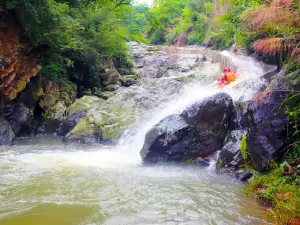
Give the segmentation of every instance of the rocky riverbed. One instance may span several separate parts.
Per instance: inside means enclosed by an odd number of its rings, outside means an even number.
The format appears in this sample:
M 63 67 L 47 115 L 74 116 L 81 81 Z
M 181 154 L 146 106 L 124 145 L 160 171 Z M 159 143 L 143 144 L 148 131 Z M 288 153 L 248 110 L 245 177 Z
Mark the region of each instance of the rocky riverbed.
M 135 74 L 121 77 L 118 84 L 110 84 L 103 90 L 82 93 L 73 82 L 66 81 L 58 83 L 52 82 L 39 84 L 39 80 L 30 85 L 14 100 L 5 104 L 2 110 L 0 133 L 0 144 L 11 144 L 16 137 L 34 134 L 53 134 L 61 136 L 65 141 L 78 141 L 86 143 L 98 143 L 115 144 L 124 139 L 124 134 L 133 136 L 140 128 L 144 121 L 158 121 L 147 126 L 145 141 L 141 148 L 141 155 L 143 160 L 148 163 L 167 162 L 181 162 L 187 159 L 195 160 L 199 157 L 206 157 L 220 151 L 217 167 L 218 171 L 234 173 L 239 178 L 243 180 L 252 175 L 242 169 L 246 164 L 259 171 L 264 171 L 267 167 L 269 160 L 280 156 L 280 151 L 290 140 L 286 127 L 289 122 L 284 114 L 283 109 L 274 111 L 286 96 L 283 92 L 271 92 L 275 89 L 294 88 L 292 80 L 285 78 L 285 69 L 276 74 L 276 67 L 265 65 L 244 56 L 230 53 L 220 53 L 199 48 L 165 48 L 134 43 L 129 43 L 133 63 L 136 69 Z M 214 83 L 224 66 L 230 66 L 245 76 L 255 77 L 235 90 L 224 90 L 226 94 L 217 89 Z M 252 155 L 246 159 L 241 148 L 242 142 L 246 142 L 248 154 Z
M 9 224 L 42 222 L 44 217 L 38 217 L 42 211 L 50 217 L 49 224 L 54 224 L 62 221 L 66 224 L 96 224 L 100 223 L 115 224 L 123 223 L 136 224 L 176 223 L 191 224 L 210 224 L 222 221 L 227 224 L 268 224 L 263 218 L 264 209 L 243 194 L 243 184 L 232 177 L 245 181 L 253 175 L 245 169 L 246 164 L 259 171 L 265 171 L 270 160 L 280 156 L 282 150 L 290 140 L 286 127 L 290 122 L 282 110 L 278 107 L 287 94 L 282 90 L 294 88 L 293 74 L 286 74 L 285 70 L 278 72 L 274 67 L 261 64 L 249 57 L 228 52 L 216 52 L 199 48 L 186 48 L 172 49 L 130 43 L 133 63 L 136 67 L 136 73 L 119 77 L 115 84 L 110 84 L 99 89 L 83 90 L 75 83 L 66 80 L 58 84 L 54 82 L 43 82 L 40 87 L 38 80 L 28 85 L 15 100 L 5 103 L 2 108 L 0 132 L 0 154 L 1 202 L 0 223 Z M 247 82 L 235 89 L 217 89 L 215 81 L 224 66 L 229 66 L 249 78 Z M 199 158 L 212 159 L 208 168 L 199 168 Z M 228 173 L 233 176 L 215 174 L 215 167 L 218 173 Z M 75 215 L 70 219 L 69 214 Z M 36 138 L 27 138 L 31 135 Z

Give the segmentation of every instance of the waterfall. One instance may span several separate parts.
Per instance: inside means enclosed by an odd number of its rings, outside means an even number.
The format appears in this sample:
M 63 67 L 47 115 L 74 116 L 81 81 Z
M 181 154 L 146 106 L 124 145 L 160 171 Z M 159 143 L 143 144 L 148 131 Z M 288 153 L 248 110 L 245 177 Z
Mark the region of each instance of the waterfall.
M 124 134 L 121 138 L 118 144 L 113 150 L 128 156 L 132 159 L 135 159 L 137 163 L 141 163 L 139 152 L 143 146 L 145 135 L 151 128 L 164 118 L 172 114 L 180 113 L 191 104 L 222 91 L 227 93 L 232 97 L 234 101 L 244 101 L 251 100 L 253 97 L 265 83 L 263 75 L 271 70 L 276 70 L 276 67 L 263 64 L 250 57 L 236 54 L 226 51 L 220 53 L 212 51 L 209 52 L 206 52 L 208 57 L 215 62 L 220 63 L 220 69 L 227 67 L 234 68 L 233 70 L 239 74 L 247 77 L 248 81 L 237 88 L 231 89 L 226 88 L 222 89 L 217 88 L 216 82 L 209 84 L 204 84 L 200 82 L 195 82 L 185 85 L 183 90 L 182 90 L 169 102 L 149 112 L 151 116 L 147 115 L 149 119 L 139 118 L 134 126 L 126 132 Z

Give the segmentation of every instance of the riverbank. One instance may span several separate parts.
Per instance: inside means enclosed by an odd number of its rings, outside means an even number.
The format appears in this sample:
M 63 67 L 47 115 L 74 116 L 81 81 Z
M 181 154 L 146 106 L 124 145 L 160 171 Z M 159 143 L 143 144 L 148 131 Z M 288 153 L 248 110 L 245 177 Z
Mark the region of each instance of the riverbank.
M 275 164 L 273 169 L 269 174 L 260 175 L 254 179 L 249 182 L 249 185 L 246 190 L 247 195 L 254 196 L 261 201 L 261 203 L 266 205 L 271 208 L 270 213 L 268 217 L 269 220 L 279 225 L 283 225 L 286 224 L 291 225 L 295 225 L 300 224 L 300 217 L 299 219 L 300 211 L 300 181 L 299 170 L 296 166 L 293 174 L 287 175 L 285 173 L 284 166 L 278 166 Z

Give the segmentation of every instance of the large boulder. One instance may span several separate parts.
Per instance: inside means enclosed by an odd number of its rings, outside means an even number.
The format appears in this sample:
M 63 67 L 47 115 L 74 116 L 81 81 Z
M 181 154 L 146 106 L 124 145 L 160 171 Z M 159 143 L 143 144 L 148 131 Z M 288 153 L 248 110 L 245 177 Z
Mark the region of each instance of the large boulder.
M 144 145 L 140 153 L 142 158 L 145 162 L 153 163 L 167 161 L 172 161 L 179 162 L 187 158 L 205 157 L 214 153 L 222 148 L 224 139 L 227 134 L 235 112 L 234 111 L 233 101 L 229 95 L 224 93 L 220 93 L 216 95 L 205 99 L 196 103 L 189 107 L 180 115 L 172 115 L 162 120 L 146 134 Z
M 29 108 L 24 105 L 24 103 L 17 101 L 12 101 L 14 102 L 7 103 L 4 107 L 2 111 L 3 111 L 3 116 L 7 119 L 11 126 L 12 130 L 14 134 L 18 134 L 20 131 L 25 134 L 29 134 L 31 133 L 33 129 L 34 117 L 34 108 Z
M 0 117 L 0 145 L 2 145 L 11 144 L 11 143 L 15 137 L 15 135 L 8 121 L 2 117 Z
M 221 151 L 217 165 L 221 172 L 228 170 L 238 176 L 241 170 L 247 167 L 262 172 L 268 169 L 268 164 L 271 159 L 281 159 L 285 151 L 283 151 L 292 140 L 293 126 L 285 112 L 285 109 L 282 104 L 289 94 L 289 93 L 284 90 L 297 90 L 297 83 L 288 75 L 286 75 L 286 71 L 282 70 L 272 78 L 265 90 L 257 94 L 253 101 L 244 103 L 244 107 L 238 107 L 237 114 L 234 120 L 234 130 L 230 133 L 224 146 Z M 242 138 L 243 138 L 245 148 L 241 149 Z M 248 157 L 242 157 L 243 154 Z
M 249 105 L 248 110 L 251 119 L 250 130 L 248 141 L 248 147 L 249 153 L 254 160 L 249 160 L 249 165 L 259 171 L 263 171 L 267 168 L 269 160 L 273 158 L 281 158 L 283 153 L 282 151 L 292 140 L 292 136 L 288 132 L 293 132 L 293 125 L 289 125 L 289 120 L 285 112 L 285 108 L 282 107 L 282 103 L 289 94 L 285 91 L 277 91 L 279 90 L 292 90 L 295 86 L 290 84 L 291 79 L 287 80 L 285 77 L 286 70 L 282 70 L 281 72 L 274 76 L 268 87 L 266 88 L 265 92 L 260 93 L 256 99 Z M 288 125 L 290 129 L 287 129 Z M 276 91 L 271 91 L 275 89 Z
M 133 108 L 128 105 L 128 107 L 121 105 L 121 103 L 113 99 L 109 100 L 104 100 L 100 98 L 93 96 L 84 96 L 84 97 L 75 101 L 72 105 L 68 107 L 67 111 L 67 118 L 64 122 L 61 128 L 60 133 L 65 136 L 65 140 L 77 140 L 85 142 L 96 142 L 103 141 L 114 140 L 120 137 L 122 131 L 127 127 L 134 122 L 135 118 L 135 112 Z

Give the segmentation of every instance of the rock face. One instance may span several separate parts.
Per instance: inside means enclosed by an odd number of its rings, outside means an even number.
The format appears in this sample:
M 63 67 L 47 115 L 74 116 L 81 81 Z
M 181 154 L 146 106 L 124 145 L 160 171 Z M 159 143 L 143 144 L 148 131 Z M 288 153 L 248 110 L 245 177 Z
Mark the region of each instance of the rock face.
M 274 157 L 281 157 L 281 150 L 291 142 L 291 137 L 288 133 L 287 127 L 290 126 L 289 130 L 293 132 L 293 126 L 289 125 L 289 120 L 285 112 L 285 108 L 280 106 L 289 93 L 282 91 L 268 91 L 271 90 L 289 90 L 289 88 L 295 89 L 294 85 L 290 85 L 285 77 L 287 71 L 283 70 L 272 78 L 273 80 L 262 94 L 265 94 L 265 96 L 253 102 L 248 108 L 251 119 L 251 124 L 248 144 L 249 152 L 255 160 L 249 162 L 251 166 L 257 170 L 262 171 L 266 169 L 270 159 Z M 273 84 L 275 78 L 277 80 L 275 85 Z
M 0 20 L 1 24 L 0 49 L 1 54 L 0 57 L 0 97 L 8 100 L 12 100 L 16 98 L 19 92 L 23 91 L 26 87 L 27 83 L 32 77 L 36 76 L 41 68 L 41 66 L 37 64 L 37 58 L 33 56 L 28 54 L 32 49 L 32 45 L 22 38 L 24 36 L 22 28 L 17 24 L 11 22 L 11 18 L 7 18 L 6 19 L 7 15 L 3 15 Z
M 235 120 L 235 130 L 231 132 L 220 153 L 218 164 L 218 168 L 221 172 L 226 170 L 232 172 L 237 176 L 239 176 L 241 168 L 247 166 L 261 172 L 265 171 L 268 167 L 269 161 L 274 158 L 281 158 L 284 153 L 282 151 L 292 140 L 293 127 L 284 111 L 284 107 L 280 107 L 288 93 L 284 91 L 272 91 L 273 89 L 278 90 L 296 90 L 297 88 L 293 83 L 293 81 L 286 75 L 286 71 L 282 70 L 281 72 L 272 77 L 272 79 L 270 83 L 263 92 L 259 93 L 255 99 L 246 104 L 243 113 L 240 109 Z M 246 159 L 242 156 L 241 145 L 241 141 L 243 137 L 246 139 L 246 150 Z M 290 127 L 288 132 L 287 127 Z
M 207 98 L 202 101 L 196 103 L 187 109 L 180 115 L 172 115 L 164 119 L 146 134 L 144 146 L 140 153 L 142 158 L 146 162 L 153 163 L 165 161 L 174 161 L 179 162 L 185 159 L 208 156 L 221 149 L 223 145 L 223 141 L 228 131 L 234 115 L 234 109 L 233 102 L 230 96 L 224 93 L 220 93 L 212 97 Z
M 45 86 L 41 86 L 42 88 L 42 95 L 40 96 L 39 105 L 42 111 L 42 118 L 38 121 L 36 129 L 38 133 L 55 133 L 58 131 L 61 124 L 66 119 L 65 114 L 67 107 L 71 105 L 76 97 L 77 91 L 76 85 L 70 82 L 66 81 L 60 82 L 59 85 L 55 83 L 50 81 Z
M 0 117 L 0 145 L 11 144 L 11 143 L 15 136 L 9 123 L 9 122 L 2 117 Z
M 223 147 L 221 151 L 220 150 L 219 158 L 217 166 L 217 169 L 227 168 L 230 169 L 235 170 L 239 169 L 239 167 L 244 165 L 244 160 L 241 153 L 241 143 L 243 138 L 248 137 L 248 131 L 246 130 L 232 130 L 227 137 Z

